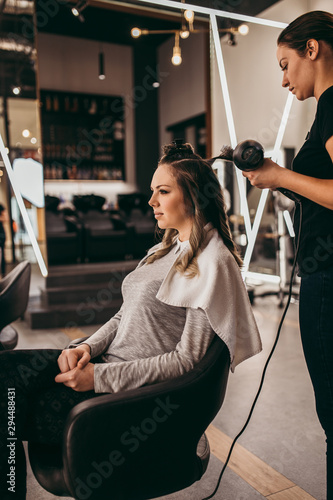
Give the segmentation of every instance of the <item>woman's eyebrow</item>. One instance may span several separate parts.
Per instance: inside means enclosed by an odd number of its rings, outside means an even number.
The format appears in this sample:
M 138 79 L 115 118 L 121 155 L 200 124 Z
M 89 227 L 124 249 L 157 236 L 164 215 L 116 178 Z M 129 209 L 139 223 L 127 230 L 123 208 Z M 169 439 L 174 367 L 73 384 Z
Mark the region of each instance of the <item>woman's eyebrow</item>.
M 168 187 L 172 187 L 170 185 L 162 184 L 157 186 L 156 185 L 156 189 L 158 189 L 163 186 Z M 151 185 L 151 190 L 153 190 L 153 188 Z

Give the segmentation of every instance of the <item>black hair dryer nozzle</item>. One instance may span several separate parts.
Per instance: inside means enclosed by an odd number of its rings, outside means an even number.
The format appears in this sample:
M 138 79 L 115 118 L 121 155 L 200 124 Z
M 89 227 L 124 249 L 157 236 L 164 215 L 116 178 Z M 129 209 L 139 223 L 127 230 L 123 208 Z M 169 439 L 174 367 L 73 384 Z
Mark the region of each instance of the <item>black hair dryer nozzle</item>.
M 261 144 L 256 141 L 252 140 L 247 140 L 238 144 L 234 150 L 233 155 L 233 160 L 235 164 L 240 170 L 245 171 L 252 171 L 258 168 L 263 165 L 264 159 L 264 150 Z
M 232 159 L 236 166 L 241 170 L 247 172 L 255 170 L 259 168 L 263 165 L 264 161 L 264 150 L 261 144 L 256 141 L 252 140 L 245 140 L 237 145 L 233 152 Z M 293 201 L 299 203 L 301 199 L 293 192 L 283 188 L 276 189 L 289 198 Z

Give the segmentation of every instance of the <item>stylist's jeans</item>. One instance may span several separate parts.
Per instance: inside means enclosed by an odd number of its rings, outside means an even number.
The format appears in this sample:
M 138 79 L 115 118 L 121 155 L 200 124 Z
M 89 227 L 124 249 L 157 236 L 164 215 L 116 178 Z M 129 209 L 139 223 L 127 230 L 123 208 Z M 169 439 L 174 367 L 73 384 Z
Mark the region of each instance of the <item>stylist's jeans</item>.
M 93 391 L 79 392 L 54 381 L 55 376 L 59 373 L 57 360 L 62 350 L 45 349 L 47 350 L 17 350 L 0 352 L 0 500 L 14 499 L 21 500 L 26 498 L 26 475 L 25 456 L 22 441 L 33 441 L 38 443 L 57 444 L 61 442 L 64 425 L 69 411 L 80 402 L 95 396 L 100 396 Z
M 300 294 L 300 324 L 303 347 L 306 361 L 315 392 L 317 415 L 326 434 L 327 448 L 327 500 L 333 500 L 333 267 L 302 278 Z

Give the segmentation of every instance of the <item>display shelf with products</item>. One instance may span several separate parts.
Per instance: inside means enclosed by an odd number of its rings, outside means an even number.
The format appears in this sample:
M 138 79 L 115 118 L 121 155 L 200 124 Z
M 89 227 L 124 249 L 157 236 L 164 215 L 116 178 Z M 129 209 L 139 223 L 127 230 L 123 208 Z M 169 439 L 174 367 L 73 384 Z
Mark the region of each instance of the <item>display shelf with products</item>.
M 122 97 L 93 94 L 85 94 L 47 90 L 40 91 L 43 163 L 45 180 L 125 180 L 125 139 L 124 102 Z

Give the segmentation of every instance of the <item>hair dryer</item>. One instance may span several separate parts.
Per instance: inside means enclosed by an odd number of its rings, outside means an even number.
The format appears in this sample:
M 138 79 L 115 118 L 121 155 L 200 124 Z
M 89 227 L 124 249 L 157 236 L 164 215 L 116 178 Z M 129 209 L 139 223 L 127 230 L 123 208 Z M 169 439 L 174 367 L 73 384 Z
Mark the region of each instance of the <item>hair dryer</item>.
M 264 150 L 261 144 L 253 140 L 246 140 L 238 144 L 234 150 L 229 146 L 223 146 L 220 156 L 218 158 L 233 161 L 240 170 L 247 172 L 255 170 L 261 167 L 264 162 Z M 283 188 L 276 189 L 295 202 L 300 202 L 300 198 L 293 192 Z

